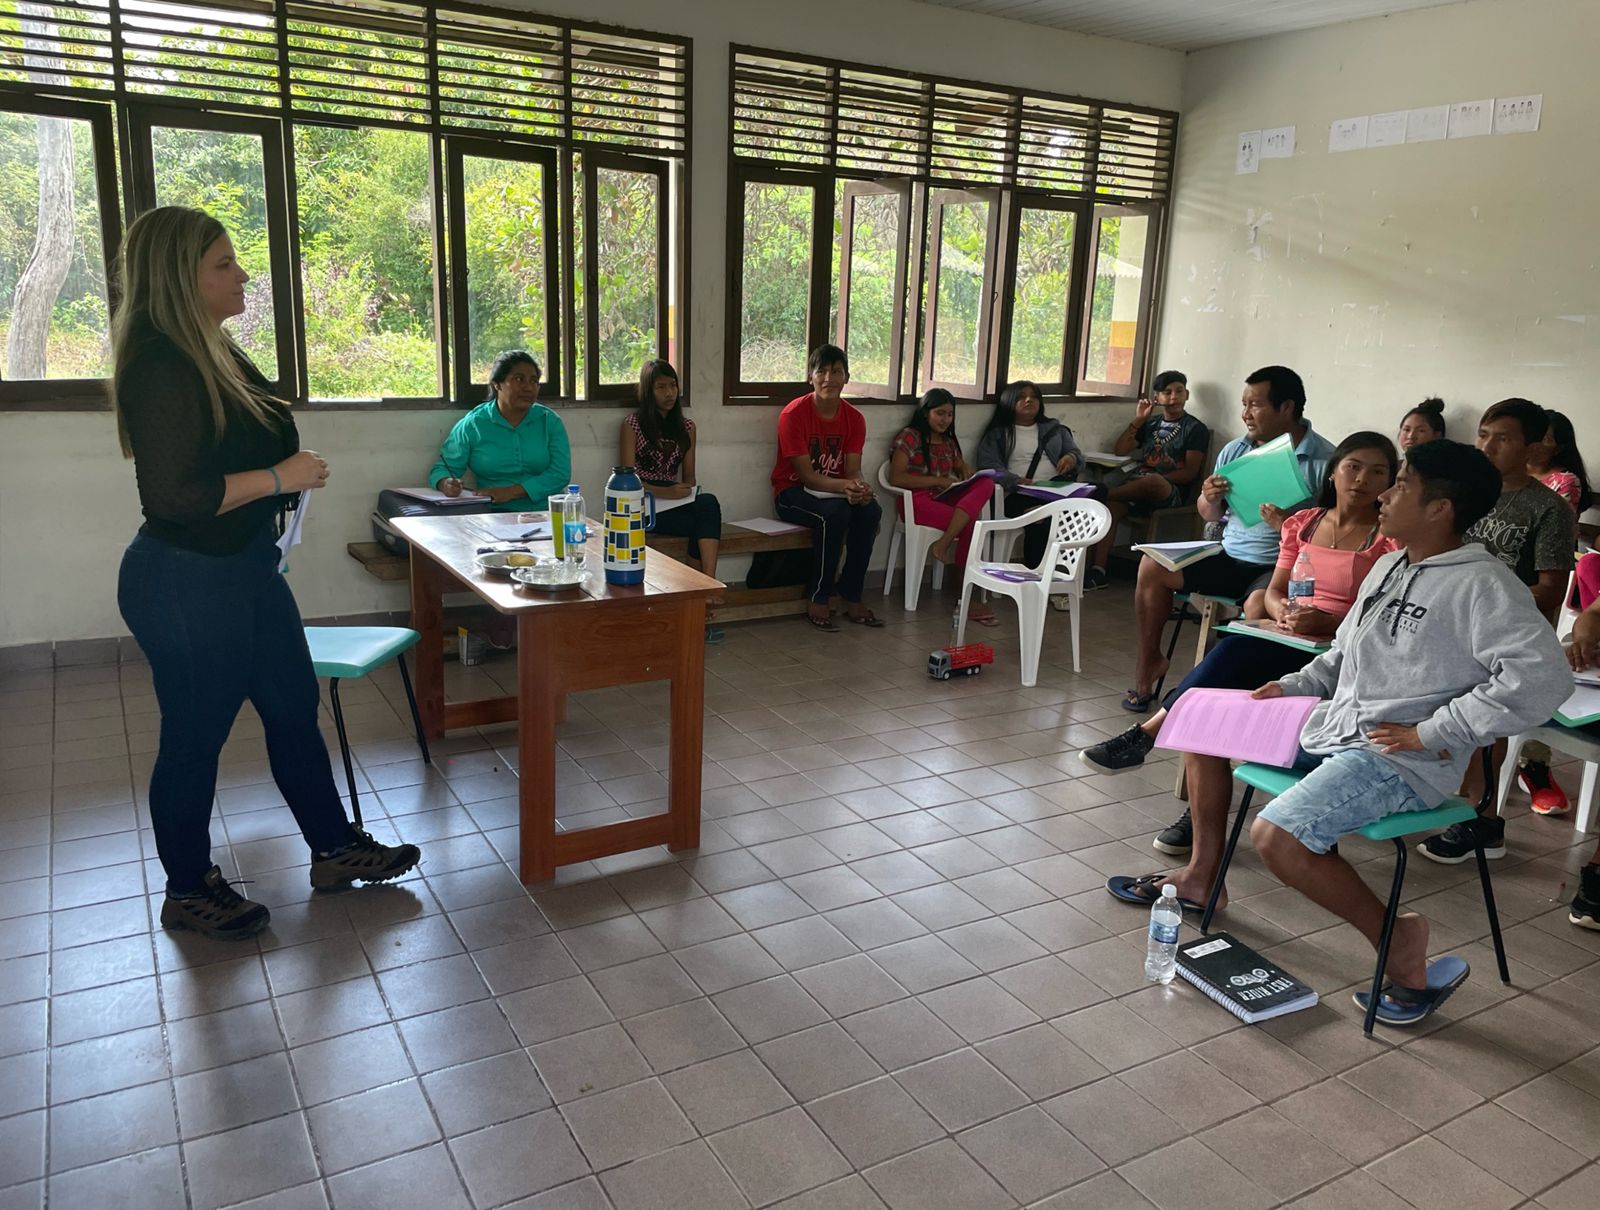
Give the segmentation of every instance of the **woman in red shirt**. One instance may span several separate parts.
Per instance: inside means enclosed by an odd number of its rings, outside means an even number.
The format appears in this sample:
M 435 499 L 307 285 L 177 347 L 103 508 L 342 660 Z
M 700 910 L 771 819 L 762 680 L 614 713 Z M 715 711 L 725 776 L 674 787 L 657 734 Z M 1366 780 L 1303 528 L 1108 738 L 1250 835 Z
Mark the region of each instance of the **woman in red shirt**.
M 925 393 L 909 420 L 893 441 L 888 479 L 893 486 L 912 492 L 908 522 L 943 529 L 943 534 L 930 548 L 934 557 L 947 564 L 964 566 L 969 552 L 974 519 L 993 495 L 993 482 L 987 478 L 974 481 L 953 501 L 940 500 L 939 495 L 976 473 L 966 460 L 954 430 L 955 400 L 949 391 L 934 387 Z M 986 604 L 975 604 L 969 615 L 975 621 L 989 626 L 995 623 L 994 611 Z

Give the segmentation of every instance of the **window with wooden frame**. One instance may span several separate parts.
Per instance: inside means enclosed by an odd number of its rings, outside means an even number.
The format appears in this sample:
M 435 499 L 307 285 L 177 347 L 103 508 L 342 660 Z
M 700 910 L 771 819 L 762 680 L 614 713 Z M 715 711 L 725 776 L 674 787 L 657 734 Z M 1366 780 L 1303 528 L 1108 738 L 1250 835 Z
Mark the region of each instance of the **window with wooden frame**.
M 729 343 L 729 380 L 761 394 L 782 393 L 792 383 L 803 383 L 813 335 L 827 318 L 833 204 L 830 181 L 812 174 L 772 169 L 741 171 L 732 176 L 741 226 L 730 230 L 729 287 L 728 308 L 738 340 Z
M 0 225 L 0 405 L 18 404 L 54 408 L 106 407 L 105 379 L 110 367 L 109 322 L 116 287 L 109 268 L 121 235 L 111 107 L 102 104 L 34 96 L 0 97 L 0 202 L 6 213 Z
M 835 343 L 851 353 L 851 393 L 861 397 L 893 400 L 898 397 L 904 357 L 908 251 L 911 231 L 911 190 L 909 182 L 851 182 L 843 186 L 841 204 L 840 260 Z
M 633 400 L 643 363 L 666 355 L 668 266 L 666 252 L 668 225 L 666 167 L 661 163 L 593 150 L 584 155 L 584 257 L 586 309 L 585 398 Z
M 455 269 L 450 275 L 455 398 L 463 402 L 487 397 L 487 369 L 500 352 L 515 348 L 527 349 L 542 367 L 541 394 L 560 398 L 564 384 L 559 266 L 554 237 L 559 228 L 558 155 L 554 149 L 451 136 L 446 141 L 448 192 L 451 203 L 449 262 Z
M 996 191 L 933 190 L 929 196 L 929 263 L 922 364 L 919 382 L 922 390 L 940 386 L 960 398 L 982 398 L 987 390 L 989 359 L 988 337 L 994 292 L 996 232 L 1000 199 Z
M 1006 257 L 1002 278 L 1007 286 L 997 301 L 1003 312 L 1000 326 L 1006 336 L 1000 377 L 1007 381 L 1032 380 L 1046 396 L 1070 394 L 1075 381 L 1077 321 L 1082 309 L 1073 304 L 1084 269 L 1078 262 L 1085 248 L 1077 236 L 1086 204 L 1072 199 L 1033 195 L 1014 198 L 1009 210 L 1005 239 Z
M 22 162 L 22 127 L 45 106 L 80 118 L 73 263 L 100 260 L 98 275 L 74 268 L 49 312 L 56 329 L 77 341 L 42 382 L 0 384 L 0 399 L 31 403 L 65 388 L 53 381 L 88 358 L 84 326 L 106 328 L 106 263 L 117 247 L 119 174 L 129 215 L 164 203 L 205 207 L 226 224 L 250 276 L 247 311 L 229 329 L 285 396 L 325 404 L 424 406 L 482 401 L 489 363 L 503 349 L 527 346 L 545 366 L 543 398 L 613 400 L 631 392 L 642 361 L 671 354 L 686 377 L 687 335 L 675 328 L 687 287 L 688 40 L 465 4 L 443 6 L 394 0 L 18 0 L 14 17 L 0 10 L 0 128 L 8 165 Z M 0 245 L 0 327 L 7 316 L 28 254 Z M 21 173 L 0 187 L 0 232 L 16 229 L 25 207 Z M 575 373 L 584 343 L 597 354 Z M 83 292 L 99 282 L 99 312 Z
M 290 280 L 292 269 L 282 123 L 246 114 L 141 104 L 128 106 L 128 161 L 132 169 L 131 195 L 135 211 L 166 205 L 186 205 L 206 210 L 226 226 L 239 264 L 248 274 L 245 313 L 228 325 L 234 339 L 281 394 L 298 396 L 293 292 L 277 287 Z
M 731 56 L 728 249 L 731 279 L 726 340 L 727 393 L 734 401 L 780 402 L 804 390 L 802 351 L 831 339 L 852 357 L 852 394 L 867 399 L 909 399 L 935 385 L 968 399 L 991 397 L 1008 380 L 1029 375 L 1050 397 L 1131 397 L 1142 385 L 1175 143 L 1175 113 L 733 46 Z M 774 221 L 779 199 L 789 222 Z

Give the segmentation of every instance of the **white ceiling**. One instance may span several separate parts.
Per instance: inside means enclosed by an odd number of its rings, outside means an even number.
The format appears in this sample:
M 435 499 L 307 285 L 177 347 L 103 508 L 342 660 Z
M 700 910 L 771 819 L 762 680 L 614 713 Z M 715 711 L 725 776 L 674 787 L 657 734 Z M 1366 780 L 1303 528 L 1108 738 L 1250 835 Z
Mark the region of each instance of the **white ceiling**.
M 1441 6 L 1459 0 L 923 0 L 928 3 L 1082 33 L 1120 39 L 1184 51 L 1377 16 Z

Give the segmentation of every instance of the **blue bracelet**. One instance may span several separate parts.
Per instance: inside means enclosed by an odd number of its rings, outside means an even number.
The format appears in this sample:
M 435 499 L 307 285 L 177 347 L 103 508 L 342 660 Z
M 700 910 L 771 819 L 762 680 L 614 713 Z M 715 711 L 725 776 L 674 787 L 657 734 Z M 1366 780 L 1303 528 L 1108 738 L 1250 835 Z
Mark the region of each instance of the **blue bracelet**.
M 273 495 L 282 495 L 282 490 L 281 480 L 278 473 L 274 467 L 267 468 L 273 479 L 274 483 L 274 490 Z

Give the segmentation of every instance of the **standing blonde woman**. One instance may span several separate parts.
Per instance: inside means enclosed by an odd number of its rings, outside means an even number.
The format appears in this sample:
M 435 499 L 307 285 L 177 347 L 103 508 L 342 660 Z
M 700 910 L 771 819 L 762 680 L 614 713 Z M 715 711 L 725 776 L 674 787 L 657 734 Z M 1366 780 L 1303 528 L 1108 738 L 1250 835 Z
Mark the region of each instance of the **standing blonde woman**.
M 319 890 L 399 877 L 420 860 L 415 845 L 385 846 L 348 824 L 317 723 L 319 690 L 295 601 L 278 568 L 280 518 L 299 492 L 322 488 L 328 479 L 328 464 L 313 451 L 302 450 L 293 417 L 221 326 L 243 312 L 246 275 L 221 224 L 200 210 L 164 206 L 141 215 L 128 229 L 119 260 L 124 299 L 113 325 L 113 394 L 123 452 L 133 459 L 145 522 L 124 555 L 118 585 L 119 609 L 151 666 L 161 717 L 160 741 L 148 795 L 157 848 L 168 882 L 160 923 L 219 937 L 244 937 L 266 926 L 269 911 L 234 892 L 211 857 L 209 832 L 219 756 L 240 706 L 249 699 L 262 720 L 271 771 L 312 852 L 310 883 Z

